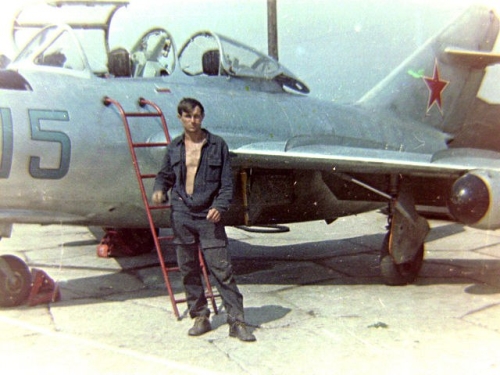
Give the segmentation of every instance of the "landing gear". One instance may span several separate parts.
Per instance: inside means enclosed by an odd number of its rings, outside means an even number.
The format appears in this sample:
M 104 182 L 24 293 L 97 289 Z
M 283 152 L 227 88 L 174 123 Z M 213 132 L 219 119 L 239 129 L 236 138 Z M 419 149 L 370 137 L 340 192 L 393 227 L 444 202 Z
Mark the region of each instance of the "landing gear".
M 381 276 L 387 285 L 405 285 L 414 282 L 422 266 L 424 255 L 424 241 L 430 229 L 427 220 L 417 213 L 411 185 L 399 175 L 390 175 L 389 188 L 389 194 L 348 175 L 340 174 L 339 176 L 345 180 L 353 183 L 381 196 L 389 201 L 388 227 L 389 231 L 385 237 L 381 250 L 380 261 Z
M 405 285 L 414 282 L 422 266 L 424 255 L 424 241 L 430 229 L 427 220 L 418 214 L 415 208 L 414 200 L 410 190 L 406 188 L 401 188 L 398 193 L 396 198 L 392 199 L 389 205 L 389 231 L 385 237 L 381 250 L 380 263 L 381 275 L 387 285 Z
M 423 262 L 424 254 L 424 245 L 422 244 L 419 248 L 413 259 L 412 259 L 407 262 L 399 264 L 395 263 L 393 258 L 389 252 L 389 233 L 387 233 L 382 246 L 380 258 L 380 265 L 381 275 L 385 283 L 392 286 L 405 285 L 413 283 L 417 277 Z
M 12 255 L 4 255 L 0 257 L 0 307 L 10 307 L 17 306 L 26 301 L 31 291 L 32 277 L 30 270 L 24 261 Z

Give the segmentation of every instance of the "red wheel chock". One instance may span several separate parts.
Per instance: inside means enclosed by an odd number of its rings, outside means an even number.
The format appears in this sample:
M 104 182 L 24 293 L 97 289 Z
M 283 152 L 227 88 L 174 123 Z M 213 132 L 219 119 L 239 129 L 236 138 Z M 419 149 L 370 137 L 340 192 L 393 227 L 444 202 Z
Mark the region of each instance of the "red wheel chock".
M 57 283 L 52 280 L 43 270 L 32 268 L 32 286 L 31 291 L 28 298 L 28 305 L 33 306 L 46 303 L 55 302 L 60 300 L 60 291 Z

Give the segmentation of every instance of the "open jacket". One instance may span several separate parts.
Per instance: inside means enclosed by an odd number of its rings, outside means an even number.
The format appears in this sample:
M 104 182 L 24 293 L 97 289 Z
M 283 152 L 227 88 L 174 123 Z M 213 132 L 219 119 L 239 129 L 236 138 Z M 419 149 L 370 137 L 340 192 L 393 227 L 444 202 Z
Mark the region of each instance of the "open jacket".
M 184 135 L 176 137 L 169 145 L 163 160 L 162 166 L 156 177 L 154 191 L 162 190 L 166 195 L 171 188 L 171 206 L 173 210 L 188 212 L 201 217 L 205 217 L 210 208 L 216 208 L 221 214 L 228 210 L 233 197 L 233 182 L 228 147 L 222 138 L 203 129 L 206 134 L 206 142 L 202 147 L 199 164 L 195 178 L 193 194 L 188 196 L 185 186 L 186 166 L 186 157 Z

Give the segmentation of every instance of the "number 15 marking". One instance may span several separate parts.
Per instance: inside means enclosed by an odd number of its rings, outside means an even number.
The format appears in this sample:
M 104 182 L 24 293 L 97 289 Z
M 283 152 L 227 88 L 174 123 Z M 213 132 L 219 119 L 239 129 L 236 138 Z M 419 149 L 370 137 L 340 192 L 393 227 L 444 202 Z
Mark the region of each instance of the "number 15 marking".
M 69 116 L 67 111 L 30 110 L 29 110 L 29 114 L 31 129 L 31 138 L 34 140 L 53 143 L 59 143 L 61 148 L 59 168 L 40 168 L 40 162 L 41 158 L 37 156 L 30 156 L 29 171 L 30 175 L 34 178 L 45 179 L 61 179 L 66 175 L 69 169 L 71 152 L 71 141 L 67 134 L 59 131 L 50 131 L 41 129 L 41 124 L 42 120 L 69 121 Z
M 9 177 L 12 164 L 13 140 L 12 120 L 11 113 L 10 109 L 6 108 L 0 108 L 0 126 L 1 132 L 0 136 L 1 141 L 0 158 L 0 178 L 7 178 Z
M 60 148 L 60 159 L 58 168 L 41 168 L 41 156 L 29 156 L 29 173 L 33 178 L 42 179 L 61 179 L 68 173 L 71 155 L 71 141 L 67 134 L 60 131 L 46 130 L 42 129 L 41 125 L 43 120 L 58 121 L 69 121 L 68 111 L 37 110 L 29 110 L 29 115 L 32 140 L 59 144 Z M 1 132 L 0 169 L 0 178 L 8 178 L 12 167 L 13 151 L 13 132 L 12 117 L 10 108 L 0 108 L 0 128 Z

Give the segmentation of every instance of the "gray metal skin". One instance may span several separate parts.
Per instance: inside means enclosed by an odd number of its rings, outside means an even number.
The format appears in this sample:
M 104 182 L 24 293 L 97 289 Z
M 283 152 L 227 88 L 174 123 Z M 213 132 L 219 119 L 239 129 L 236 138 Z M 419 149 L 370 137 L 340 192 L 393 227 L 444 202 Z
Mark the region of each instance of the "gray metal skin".
M 326 119 L 336 117 L 335 108 L 317 100 L 295 95 L 257 92 L 252 89 L 252 82 L 242 82 L 224 77 L 191 77 L 175 82 L 174 77 L 153 79 L 117 79 L 113 82 L 101 78 L 77 79 L 70 77 L 55 80 L 51 73 L 22 72 L 32 87 L 33 92 L 17 91 L 9 92 L 9 107 L 17 109 L 12 112 L 14 157 L 9 177 L 0 181 L 2 193 L 0 200 L 2 220 L 15 222 L 54 223 L 58 222 L 113 227 L 135 227 L 148 226 L 134 173 L 121 119 L 114 108 L 103 106 L 102 101 L 106 95 L 121 102 L 128 112 L 143 111 L 136 102 L 140 96 L 153 101 L 161 107 L 166 117 L 172 138 L 183 130 L 177 118 L 176 106 L 180 99 L 187 96 L 195 97 L 203 103 L 207 111 L 204 126 L 212 132 L 224 137 L 233 151 L 245 145 L 265 142 L 282 143 L 296 135 L 333 133 L 333 128 Z M 61 147 L 57 141 L 33 141 L 28 109 L 66 111 L 68 120 L 43 120 L 40 128 L 46 131 L 63 132 L 71 141 L 71 158 L 68 172 L 61 178 L 32 178 L 28 163 L 32 157 L 40 157 L 46 168 L 58 168 L 61 160 Z M 293 193 L 297 198 L 289 206 L 294 210 L 279 222 L 300 221 L 304 219 L 303 211 L 310 211 L 311 201 L 303 201 L 303 207 L 297 206 L 297 201 L 303 194 L 300 190 Z M 143 122 L 137 141 L 155 141 L 163 138 L 158 124 Z M 336 205 L 324 208 L 325 214 L 311 216 L 310 220 L 365 211 L 365 205 L 354 211 L 347 202 L 341 212 Z M 156 150 L 142 158 L 151 165 L 148 170 L 157 170 L 165 150 Z M 243 224 L 240 210 L 234 206 L 226 219 L 229 224 Z M 233 168 L 236 174 L 242 165 L 255 168 L 260 166 L 241 162 L 234 153 Z M 154 89 L 158 87 L 169 89 L 170 93 L 159 93 Z M 359 111 L 345 108 L 353 116 L 360 116 Z M 64 98 L 54 99 L 54 93 L 64 93 Z M 251 88 L 235 90 L 234 87 L 242 84 Z M 160 222 L 159 226 L 168 226 L 168 222 Z M 386 128 L 398 126 L 385 123 Z M 304 182 L 306 191 L 312 189 Z M 238 205 L 238 192 L 234 205 Z M 359 204 L 353 201 L 353 208 Z
M 104 96 L 118 100 L 128 112 L 149 111 L 137 105 L 140 97 L 156 102 L 165 114 L 172 138 L 182 132 L 175 107 L 182 97 L 195 97 L 205 105 L 204 127 L 227 140 L 231 153 L 236 188 L 233 205 L 223 220 L 228 225 L 275 224 L 323 219 L 329 222 L 339 217 L 368 211 L 397 201 L 403 181 L 410 199 L 402 199 L 407 218 L 413 216 L 414 204 L 445 208 L 454 181 L 461 176 L 476 172 L 488 187 L 490 207 L 482 218 L 468 224 L 487 229 L 500 227 L 499 201 L 500 147 L 498 132 L 493 130 L 498 122 L 481 127 L 482 134 L 475 138 L 489 142 L 469 145 L 459 131 L 485 119 L 473 109 L 478 106 L 476 95 L 487 65 L 498 63 L 500 58 L 490 52 L 498 34 L 498 17 L 487 8 L 474 8 L 425 45 L 356 104 L 338 105 L 306 96 L 307 87 L 280 65 L 274 75 L 262 76 L 235 72 L 223 57 L 216 76 L 184 74 L 178 60 L 171 75 L 150 77 L 101 77 L 85 72 L 76 75 L 65 69 L 14 61 L 7 69 L 18 72 L 29 85 L 27 90 L 0 88 L 3 148 L 0 184 L 0 219 L 3 235 L 8 237 L 12 223 L 67 224 L 121 228 L 144 228 L 148 225 L 131 161 L 122 121 L 115 107 L 102 104 Z M 137 142 L 156 142 L 164 139 L 158 121 L 144 120 L 134 130 Z M 429 92 L 422 76 L 432 78 L 437 65 L 441 79 L 449 82 L 441 97 L 442 106 L 429 102 Z M 142 152 L 143 169 L 154 173 L 159 169 L 164 149 Z M 169 227 L 169 211 L 155 212 L 158 227 Z M 221 56 L 225 56 L 224 37 L 206 33 L 219 47 Z M 412 250 L 394 259 L 397 265 L 413 257 L 416 249 Z M 459 138 L 461 149 L 449 148 Z M 421 69 L 422 78 L 407 72 Z M 423 238 L 418 238 L 413 247 L 423 246 Z M 499 109 L 483 103 L 491 113 Z

